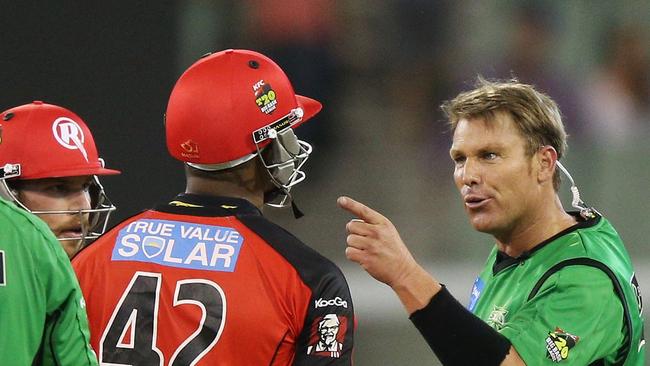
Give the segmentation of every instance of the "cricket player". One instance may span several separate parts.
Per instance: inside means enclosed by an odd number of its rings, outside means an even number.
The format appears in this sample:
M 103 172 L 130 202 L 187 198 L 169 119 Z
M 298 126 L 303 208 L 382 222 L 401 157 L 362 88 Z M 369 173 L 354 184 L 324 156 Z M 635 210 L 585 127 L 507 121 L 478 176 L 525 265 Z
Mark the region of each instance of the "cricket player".
M 0 364 L 10 366 L 38 365 L 67 366 L 97 365 L 96 357 L 89 343 L 90 339 L 84 301 L 68 257 L 51 230 L 45 222 L 32 214 L 15 199 L 23 194 L 16 191 L 10 191 L 13 203 L 0 197 Z M 0 114 L 0 169 L 1 183 L 5 193 L 15 188 L 13 179 L 30 178 L 60 173 L 63 167 L 60 163 L 73 160 L 59 155 L 57 151 L 63 149 L 54 146 L 54 123 L 57 118 L 77 118 L 61 108 L 35 103 L 31 105 L 11 109 Z M 91 174 L 91 163 L 85 161 L 71 167 L 78 173 Z M 42 191 L 43 195 L 65 196 L 69 191 L 52 188 Z M 96 156 L 96 152 L 90 150 L 91 140 L 86 142 L 89 160 Z M 70 187 L 65 183 L 59 183 L 56 187 Z M 79 214 L 76 210 L 72 215 L 79 221 Z
M 68 256 L 72 258 L 84 244 L 100 235 L 106 228 L 110 213 L 116 209 L 107 197 L 97 176 L 119 174 L 119 171 L 105 168 L 103 159 L 99 158 L 92 134 L 83 120 L 73 112 L 60 106 L 34 101 L 34 102 L 9 109 L 2 113 L 2 127 L 0 134 L 0 197 L 13 202 L 18 206 L 36 215 L 46 222 L 60 242 Z
M 97 351 L 100 363 L 134 365 L 352 365 L 354 313 L 348 285 L 341 271 L 332 263 L 283 229 L 264 218 L 261 211 L 265 203 L 288 206 L 292 200 L 290 189 L 305 178 L 302 167 L 312 150 L 309 144 L 297 138 L 292 130 L 320 112 L 321 103 L 295 94 L 290 82 L 280 67 L 264 55 L 249 50 L 225 50 L 202 58 L 187 69 L 173 88 L 167 107 L 165 124 L 167 145 L 170 155 L 184 163 L 186 186 L 185 192 L 119 224 L 76 256 L 73 263 L 88 305 L 92 347 Z M 337 352 L 308 353 L 308 347 L 320 339 L 319 324 L 333 315 L 338 319 L 336 342 L 341 345 Z
M 582 202 L 576 187 L 572 184 L 574 211 L 565 212 L 557 194 L 560 184 L 561 159 L 566 149 L 566 134 L 556 103 L 530 86 L 516 82 L 491 82 L 480 79 L 476 89 L 462 93 L 442 107 L 449 117 L 453 137 L 450 155 L 454 165 L 454 180 L 471 224 L 477 230 L 491 235 L 496 242 L 473 287 L 469 309 L 464 309 L 441 284 L 416 263 L 391 222 L 379 213 L 348 197 L 339 198 L 338 205 L 358 217 L 347 224 L 347 258 L 360 264 L 376 279 L 389 285 L 400 299 L 414 324 L 444 365 L 621 365 L 644 366 L 645 342 L 643 338 L 642 302 L 631 261 L 617 232 L 602 215 Z

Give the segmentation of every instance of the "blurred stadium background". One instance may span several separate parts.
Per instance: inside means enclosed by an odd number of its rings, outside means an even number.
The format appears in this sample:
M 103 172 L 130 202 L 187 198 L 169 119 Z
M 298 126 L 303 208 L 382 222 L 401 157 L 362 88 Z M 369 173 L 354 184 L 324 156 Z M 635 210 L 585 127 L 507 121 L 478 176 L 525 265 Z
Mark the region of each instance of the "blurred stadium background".
M 1 14 L 0 100 L 3 109 L 37 99 L 63 105 L 81 114 L 94 132 L 96 142 L 109 167 L 121 169 L 124 174 L 102 180 L 118 209 L 113 223 L 184 189 L 181 165 L 167 156 L 163 135 L 163 116 L 169 91 L 182 71 L 206 52 L 228 48 L 251 48 L 272 56 L 287 71 L 297 92 L 321 100 L 326 106 L 320 116 L 297 131 L 301 137 L 313 143 L 315 151 L 308 168 L 308 182 L 294 193 L 306 217 L 296 221 L 288 211 L 267 210 L 268 215 L 340 265 L 348 278 L 355 302 L 358 325 L 355 360 L 358 365 L 436 365 L 433 355 L 415 331 L 392 292 L 344 259 L 344 224 L 350 218 L 336 208 L 335 198 L 346 193 L 375 207 L 393 220 L 418 260 L 466 304 L 473 280 L 491 246 L 491 238 L 471 231 L 451 181 L 451 166 L 447 153 L 450 138 L 438 105 L 472 85 L 478 74 L 495 78 L 515 77 L 538 86 L 559 102 L 571 138 L 565 164 L 574 176 L 584 199 L 613 221 L 632 254 L 645 298 L 650 299 L 649 223 L 650 138 L 650 1 L 575 1 L 291 0 L 260 1 L 159 0 L 155 1 L 54 2 L 2 1 Z M 563 186 L 564 203 L 569 207 L 568 185 Z

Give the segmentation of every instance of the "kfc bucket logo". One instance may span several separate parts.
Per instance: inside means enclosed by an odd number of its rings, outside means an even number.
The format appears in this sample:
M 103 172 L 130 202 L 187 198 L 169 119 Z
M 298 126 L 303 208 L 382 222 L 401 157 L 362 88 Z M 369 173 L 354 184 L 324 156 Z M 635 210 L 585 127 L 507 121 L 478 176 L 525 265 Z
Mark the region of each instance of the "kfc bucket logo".
M 52 126 L 52 131 L 54 136 L 59 144 L 64 147 L 71 150 L 79 150 L 87 161 L 89 160 L 84 145 L 85 138 L 82 129 L 76 122 L 69 118 L 65 117 L 60 117 L 55 120 Z

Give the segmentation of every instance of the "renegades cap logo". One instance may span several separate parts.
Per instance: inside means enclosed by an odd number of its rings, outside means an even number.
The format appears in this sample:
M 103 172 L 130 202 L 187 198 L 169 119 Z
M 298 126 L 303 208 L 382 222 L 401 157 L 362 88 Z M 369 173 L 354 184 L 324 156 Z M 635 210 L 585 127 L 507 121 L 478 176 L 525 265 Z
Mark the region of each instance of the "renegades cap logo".
M 266 84 L 264 80 L 260 80 L 253 85 L 253 90 L 255 97 L 255 101 L 261 112 L 268 114 L 272 114 L 277 107 L 277 97 L 275 92 L 272 88 L 270 84 Z
M 55 138 L 60 145 L 67 149 L 74 150 L 79 150 L 87 161 L 89 160 L 84 145 L 85 137 L 82 130 L 78 124 L 70 118 L 64 117 L 60 117 L 55 120 L 52 125 L 52 131 Z
M 550 335 L 546 338 L 547 358 L 551 359 L 554 362 L 558 363 L 568 358 L 570 349 L 573 348 L 578 341 L 580 337 L 567 333 L 558 327 L 555 331 L 547 333 Z

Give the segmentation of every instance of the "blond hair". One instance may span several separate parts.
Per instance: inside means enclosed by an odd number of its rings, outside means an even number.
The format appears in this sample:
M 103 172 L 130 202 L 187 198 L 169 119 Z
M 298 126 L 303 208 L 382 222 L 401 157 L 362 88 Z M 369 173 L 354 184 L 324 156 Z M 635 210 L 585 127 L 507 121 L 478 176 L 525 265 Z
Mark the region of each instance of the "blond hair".
M 552 146 L 557 152 L 559 160 L 567 150 L 567 137 L 558 106 L 549 96 L 536 90 L 533 86 L 521 83 L 514 79 L 506 81 L 489 81 L 479 76 L 474 89 L 461 93 L 453 99 L 444 103 L 441 108 L 448 118 L 452 134 L 460 119 L 468 119 L 481 118 L 488 122 L 493 121 L 496 112 L 506 112 L 512 117 L 518 131 L 526 141 L 526 152 L 530 157 L 543 146 Z M 560 176 L 557 170 L 553 178 L 553 185 L 555 190 L 559 190 Z

